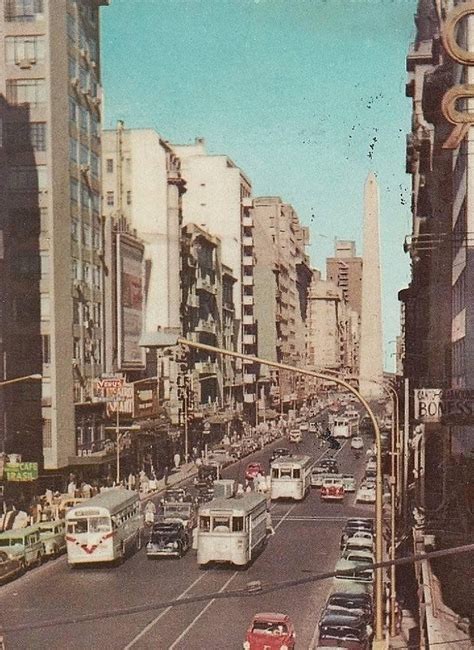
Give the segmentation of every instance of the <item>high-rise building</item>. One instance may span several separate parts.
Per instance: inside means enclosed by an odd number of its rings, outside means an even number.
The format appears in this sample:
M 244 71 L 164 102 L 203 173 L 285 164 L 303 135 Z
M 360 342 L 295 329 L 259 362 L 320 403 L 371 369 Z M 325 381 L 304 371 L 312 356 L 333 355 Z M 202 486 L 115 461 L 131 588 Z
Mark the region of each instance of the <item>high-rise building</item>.
M 254 311 L 255 305 L 253 270 L 254 264 L 253 220 L 250 213 L 251 203 L 251 183 L 242 170 L 225 155 L 208 155 L 203 139 L 197 139 L 194 145 L 172 145 L 174 151 L 181 161 L 182 173 L 186 180 L 186 192 L 183 198 L 183 224 L 193 223 L 206 229 L 214 235 L 218 236 L 221 242 L 222 261 L 231 271 L 235 280 L 233 287 L 233 299 L 237 332 L 236 341 L 237 349 L 247 354 L 254 355 L 256 347 Z M 242 402 L 250 417 L 255 413 L 255 405 L 257 390 L 257 373 L 253 363 L 237 363 L 233 391 L 233 399 L 237 402 Z
M 8 378 L 36 372 L 42 374 L 41 391 L 31 382 L 15 385 L 3 395 L 1 425 L 4 451 L 22 451 L 26 460 L 44 461 L 45 470 L 56 470 L 75 464 L 77 448 L 83 436 L 103 438 L 103 404 L 92 404 L 94 380 L 103 369 L 103 305 L 102 226 L 100 210 L 101 110 L 99 26 L 99 8 L 108 4 L 108 0 L 3 0 L 0 4 L 1 41 L 0 92 L 5 99 L 2 103 L 2 175 L 5 183 L 0 210 L 1 229 L 4 251 L 3 272 L 7 294 L 2 297 L 1 352 L 2 376 Z
M 103 212 L 106 219 L 123 220 L 130 226 L 144 245 L 145 274 L 144 283 L 144 331 L 156 331 L 158 327 L 181 329 L 180 307 L 181 303 L 180 273 L 181 209 L 182 194 L 185 190 L 185 183 L 181 175 L 180 161 L 172 149 L 154 129 L 126 129 L 120 121 L 115 130 L 103 130 L 102 138 L 103 154 Z M 164 398 L 169 404 L 169 413 L 172 422 L 177 423 L 178 415 L 177 386 L 177 363 L 170 357 L 162 357 L 158 363 L 154 352 L 150 352 L 147 361 L 147 375 L 160 375 L 164 385 Z M 136 325 L 129 321 L 130 327 L 136 329 Z M 113 354 L 112 349 L 108 348 L 108 354 Z
M 326 274 L 327 280 L 332 282 L 342 290 L 344 299 L 355 312 L 361 315 L 362 295 L 362 269 L 363 265 L 362 258 L 356 255 L 356 246 L 354 241 L 340 240 L 336 240 L 335 245 L 335 256 L 326 258 Z
M 258 299 L 256 305 L 258 355 L 302 367 L 306 361 L 305 338 L 305 327 L 309 286 L 312 275 L 306 250 L 309 240 L 309 230 L 300 223 L 298 215 L 291 205 L 283 202 L 280 197 L 258 197 L 253 200 L 253 215 L 255 230 L 255 252 L 256 256 L 255 289 Z M 286 373 L 269 373 L 267 368 L 261 368 L 260 379 L 264 381 L 278 382 L 281 400 L 294 401 L 295 385 L 294 376 Z M 301 393 L 296 399 L 303 399 L 303 384 L 301 381 Z

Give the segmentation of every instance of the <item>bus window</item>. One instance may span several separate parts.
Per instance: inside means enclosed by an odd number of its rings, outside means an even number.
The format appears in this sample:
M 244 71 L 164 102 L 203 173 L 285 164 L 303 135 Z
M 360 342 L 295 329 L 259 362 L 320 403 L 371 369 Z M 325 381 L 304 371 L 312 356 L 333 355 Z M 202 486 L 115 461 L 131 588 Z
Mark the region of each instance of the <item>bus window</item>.
M 291 478 L 291 469 L 289 468 L 287 469 L 281 469 L 280 472 L 280 478 Z
M 235 515 L 232 519 L 232 532 L 242 532 L 244 529 L 244 518 L 240 516 L 236 517 Z
M 200 530 L 201 530 L 205 532 L 209 532 L 210 530 L 210 517 L 208 516 L 201 516 L 200 519 Z
M 272 468 L 272 478 L 278 478 L 279 474 L 279 472 L 278 468 Z
M 296 479 L 300 479 L 301 477 L 301 470 L 299 468 L 295 468 L 294 470 L 293 468 L 293 478 Z
M 91 517 L 89 520 L 89 533 L 110 532 L 110 521 L 108 517 Z
M 68 527 L 67 532 L 77 534 L 83 533 L 87 533 L 87 519 L 85 518 L 75 520 L 70 520 L 68 523 Z
M 218 532 L 228 532 L 230 529 L 230 518 L 227 516 L 213 516 L 213 531 Z

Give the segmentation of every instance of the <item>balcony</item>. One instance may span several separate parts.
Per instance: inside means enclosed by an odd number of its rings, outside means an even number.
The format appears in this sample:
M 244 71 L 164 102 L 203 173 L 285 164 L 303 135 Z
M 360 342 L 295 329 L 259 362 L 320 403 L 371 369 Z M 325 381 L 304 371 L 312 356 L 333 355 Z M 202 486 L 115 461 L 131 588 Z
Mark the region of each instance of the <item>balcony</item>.
M 244 286 L 253 286 L 254 284 L 254 279 L 253 275 L 244 275 L 242 279 L 242 282 Z
M 189 294 L 187 298 L 187 306 L 193 308 L 198 308 L 199 306 L 199 298 L 197 295 L 193 294 Z
M 254 316 L 252 315 L 244 314 L 242 319 L 243 325 L 254 325 Z
M 196 279 L 196 291 L 205 291 L 212 294 L 216 294 L 216 288 L 215 284 L 209 276 L 198 275 Z
M 195 369 L 201 374 L 217 374 L 218 370 L 219 370 L 217 362 L 207 361 L 199 361 L 195 363 Z
M 242 240 L 243 247 L 244 246 L 254 247 L 253 246 L 254 244 L 253 237 L 248 236 L 244 236 Z
M 253 266 L 254 264 L 254 257 L 252 256 L 243 256 L 242 261 L 243 266 Z
M 243 305 L 249 306 L 253 306 L 254 304 L 254 297 L 252 296 L 244 295 L 242 298 Z
M 208 320 L 200 319 L 195 329 L 196 332 L 203 332 L 211 334 L 216 334 L 216 325 L 214 321 L 210 320 Z
M 253 216 L 251 215 L 244 215 L 242 218 L 242 225 L 245 227 L 253 227 Z
M 256 375 L 252 373 L 244 373 L 243 377 L 244 383 L 245 384 L 254 384 L 256 381 Z
M 254 345 L 256 342 L 256 336 L 252 334 L 245 334 L 244 332 L 243 339 L 243 344 L 246 345 Z
M 243 398 L 244 396 L 244 403 L 253 403 L 256 401 L 256 397 L 254 394 L 250 393 L 244 393 Z

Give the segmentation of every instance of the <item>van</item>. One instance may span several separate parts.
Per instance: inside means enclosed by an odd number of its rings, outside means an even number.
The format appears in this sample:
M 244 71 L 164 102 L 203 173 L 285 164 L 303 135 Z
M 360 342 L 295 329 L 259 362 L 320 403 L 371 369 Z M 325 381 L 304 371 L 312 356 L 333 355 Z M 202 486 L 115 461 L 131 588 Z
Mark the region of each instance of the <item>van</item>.
M 44 546 L 44 554 L 46 559 L 51 558 L 56 558 L 62 553 L 66 551 L 65 528 L 65 524 L 64 520 L 52 520 L 39 522 L 38 525 L 40 532 L 40 538 Z
M 11 530 L 0 533 L 0 549 L 5 551 L 12 559 L 18 559 L 25 569 L 35 566 L 40 566 L 43 560 L 44 554 L 44 545 L 40 538 L 40 531 L 38 523 L 24 528 Z

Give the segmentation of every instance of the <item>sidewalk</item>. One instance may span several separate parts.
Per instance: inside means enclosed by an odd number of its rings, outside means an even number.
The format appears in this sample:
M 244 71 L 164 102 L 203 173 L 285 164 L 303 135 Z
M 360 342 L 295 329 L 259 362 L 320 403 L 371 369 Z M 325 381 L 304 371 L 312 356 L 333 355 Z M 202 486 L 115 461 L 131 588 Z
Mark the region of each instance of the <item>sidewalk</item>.
M 182 464 L 179 468 L 168 475 L 168 480 L 166 486 L 163 478 L 157 481 L 156 489 L 145 493 L 140 492 L 140 500 L 145 501 L 154 498 L 167 489 L 178 486 L 185 481 L 197 475 L 197 466 L 192 462 L 186 464 Z

